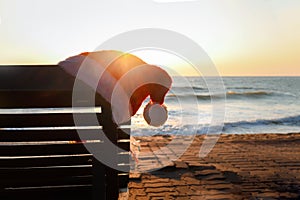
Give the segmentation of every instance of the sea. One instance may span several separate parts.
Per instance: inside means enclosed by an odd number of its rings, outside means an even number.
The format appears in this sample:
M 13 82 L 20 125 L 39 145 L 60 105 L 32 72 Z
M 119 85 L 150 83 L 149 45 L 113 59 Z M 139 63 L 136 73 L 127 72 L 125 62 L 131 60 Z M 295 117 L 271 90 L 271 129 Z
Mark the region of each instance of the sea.
M 222 120 L 217 121 L 217 126 L 221 127 L 217 133 L 232 134 L 249 134 L 272 133 L 287 133 L 300 132 L 300 77 L 196 77 L 173 77 L 173 82 L 171 90 L 167 94 L 165 98 L 165 104 L 168 109 L 168 119 L 164 125 L 160 127 L 152 127 L 148 125 L 143 118 L 143 108 L 147 103 L 148 99 L 132 119 L 131 134 L 137 136 L 157 135 L 158 134 L 165 135 L 180 134 L 178 135 L 193 134 L 206 134 L 210 127 L 216 126 L 213 116 L 218 115 Z M 218 90 L 215 94 L 214 85 L 207 83 L 214 79 L 218 79 L 218 84 L 223 83 L 223 91 Z M 222 88 L 222 86 L 219 85 L 215 87 Z M 221 92 L 223 95 L 217 94 Z

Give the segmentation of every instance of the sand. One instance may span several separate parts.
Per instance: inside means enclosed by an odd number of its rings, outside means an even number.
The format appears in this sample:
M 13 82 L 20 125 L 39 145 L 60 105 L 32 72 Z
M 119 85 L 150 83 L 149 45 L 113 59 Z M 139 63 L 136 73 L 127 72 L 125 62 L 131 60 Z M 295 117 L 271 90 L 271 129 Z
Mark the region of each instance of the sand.
M 199 158 L 199 149 L 202 143 L 204 136 L 197 136 L 191 145 L 179 159 L 171 161 L 167 166 L 153 172 L 131 173 L 127 193 L 122 193 L 120 199 L 230 199 L 300 199 L 300 134 L 245 134 L 241 135 L 221 135 L 218 142 L 210 153 L 205 158 Z M 165 146 L 163 154 L 173 159 L 174 153 L 166 146 L 172 139 L 172 137 L 154 136 L 150 137 L 139 137 L 141 148 L 141 154 L 137 167 L 140 169 L 145 169 L 150 166 L 156 164 L 159 157 L 158 149 Z M 184 147 L 179 142 L 175 144 L 179 149 Z M 164 157 L 159 164 L 168 158 Z M 148 152 L 144 155 L 143 156 L 143 152 Z

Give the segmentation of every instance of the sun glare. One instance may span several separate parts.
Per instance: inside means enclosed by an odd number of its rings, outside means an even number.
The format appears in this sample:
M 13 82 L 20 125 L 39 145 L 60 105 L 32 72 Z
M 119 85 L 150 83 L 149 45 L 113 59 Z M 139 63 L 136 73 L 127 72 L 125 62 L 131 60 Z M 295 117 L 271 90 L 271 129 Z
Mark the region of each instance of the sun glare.
M 192 76 L 196 76 L 200 74 L 195 69 L 189 62 L 182 58 L 170 52 L 169 52 L 162 50 L 157 49 L 151 50 L 147 49 L 149 50 L 140 50 L 132 52 L 131 53 L 139 57 L 143 60 L 149 64 L 151 64 L 159 66 L 163 68 L 171 74 L 174 75 Z

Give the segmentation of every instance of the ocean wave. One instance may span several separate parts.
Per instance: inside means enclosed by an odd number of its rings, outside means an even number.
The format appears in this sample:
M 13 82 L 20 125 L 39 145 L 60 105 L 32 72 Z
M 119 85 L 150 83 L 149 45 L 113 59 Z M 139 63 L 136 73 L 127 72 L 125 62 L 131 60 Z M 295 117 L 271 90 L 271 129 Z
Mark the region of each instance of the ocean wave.
M 248 130 L 252 130 L 250 129 L 256 130 L 255 127 L 265 127 L 262 129 L 271 130 L 269 129 L 274 129 L 274 133 L 276 133 L 276 126 L 291 127 L 299 127 L 299 131 L 300 129 L 300 115 L 296 115 L 298 116 L 291 116 L 282 118 L 272 119 L 260 119 L 252 121 L 244 121 L 230 122 L 226 122 L 223 127 L 222 132 L 223 133 L 229 132 L 236 129 L 240 129 L 245 131 Z M 220 130 L 220 127 L 212 127 L 208 125 L 205 125 L 197 129 L 197 134 L 206 134 L 210 130 L 211 133 L 213 133 L 215 129 Z M 193 125 L 196 126 L 198 125 Z
M 226 94 L 226 98 L 228 99 L 232 99 L 251 98 L 263 98 L 275 96 L 295 96 L 293 95 L 288 93 L 284 93 L 269 91 L 253 91 L 243 92 L 231 91 L 227 91 Z M 181 92 L 177 94 L 171 93 L 167 94 L 166 98 L 169 99 L 175 98 L 182 99 L 193 99 L 197 98 L 199 100 L 209 100 L 213 97 L 217 99 L 219 98 L 223 98 L 224 96 L 220 94 L 212 94 L 212 95 L 207 92 L 208 93 L 193 93 L 187 93 Z
M 225 123 L 224 128 L 225 129 L 237 127 L 243 126 L 242 127 L 249 126 L 253 126 L 272 125 L 277 125 L 296 126 L 300 126 L 300 115 L 296 115 L 298 116 L 291 116 L 282 118 L 272 119 L 260 119 L 253 121 L 242 121 Z
M 239 86 L 232 86 L 230 87 L 226 87 L 226 89 L 231 90 L 237 89 L 240 90 L 264 90 L 267 88 L 257 87 L 253 87 Z
M 202 90 L 200 91 L 205 90 L 206 90 L 208 89 L 204 87 L 200 87 L 192 86 L 194 87 L 184 86 L 174 86 L 170 89 L 176 91 L 180 90 L 179 91 L 183 90 L 181 91 L 192 90 L 197 91 L 198 90 Z
M 189 100 L 197 98 L 197 99 L 202 100 L 209 100 L 211 99 L 211 95 L 207 94 L 168 94 L 166 97 L 166 99 L 175 99 L 179 98 L 177 99 Z
M 274 133 L 276 133 L 276 126 L 291 127 L 299 127 L 300 131 L 300 115 L 295 116 L 291 116 L 282 118 L 272 119 L 263 119 L 251 121 L 245 121 L 229 122 L 225 123 L 223 127 L 219 126 L 210 126 L 207 124 L 203 124 L 195 125 L 197 124 L 192 124 L 181 126 L 174 125 L 172 126 L 164 126 L 160 128 L 150 129 L 138 129 L 138 131 L 133 131 L 132 134 L 137 136 L 140 135 L 152 135 L 159 134 L 174 135 L 172 134 L 179 135 L 188 135 L 214 133 L 221 131 L 222 133 L 231 132 L 236 129 L 240 129 L 244 131 L 250 130 L 256 127 L 260 126 L 264 127 L 263 129 L 269 130 L 274 129 Z M 259 133 L 261 132 L 256 132 Z
M 269 96 L 277 94 L 276 93 L 264 91 L 259 91 L 243 92 L 227 91 L 226 94 L 226 98 L 249 98 L 254 97 L 252 98 L 264 97 Z M 196 98 L 200 100 L 208 100 L 212 98 L 212 97 L 216 98 L 220 98 L 224 97 L 223 95 L 219 94 L 212 94 L 212 95 L 207 93 L 203 94 L 193 94 L 189 93 L 183 94 L 185 93 L 181 93 L 179 94 L 169 94 L 165 97 L 168 99 L 169 98 L 190 99 L 192 99 Z
M 257 96 L 255 97 L 260 96 L 264 96 L 276 94 L 272 92 L 262 91 L 257 91 L 243 92 L 227 91 L 226 95 L 229 96 Z

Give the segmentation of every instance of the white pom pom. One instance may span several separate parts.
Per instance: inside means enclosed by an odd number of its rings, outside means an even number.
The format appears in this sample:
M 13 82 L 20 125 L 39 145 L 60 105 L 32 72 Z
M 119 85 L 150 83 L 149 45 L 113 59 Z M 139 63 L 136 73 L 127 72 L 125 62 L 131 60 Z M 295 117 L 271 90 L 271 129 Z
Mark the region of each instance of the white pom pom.
M 153 126 L 158 127 L 162 125 L 167 121 L 168 115 L 167 109 L 165 105 L 161 105 L 157 103 L 152 103 L 150 102 L 145 108 L 143 114 L 144 118 L 149 125 Z

